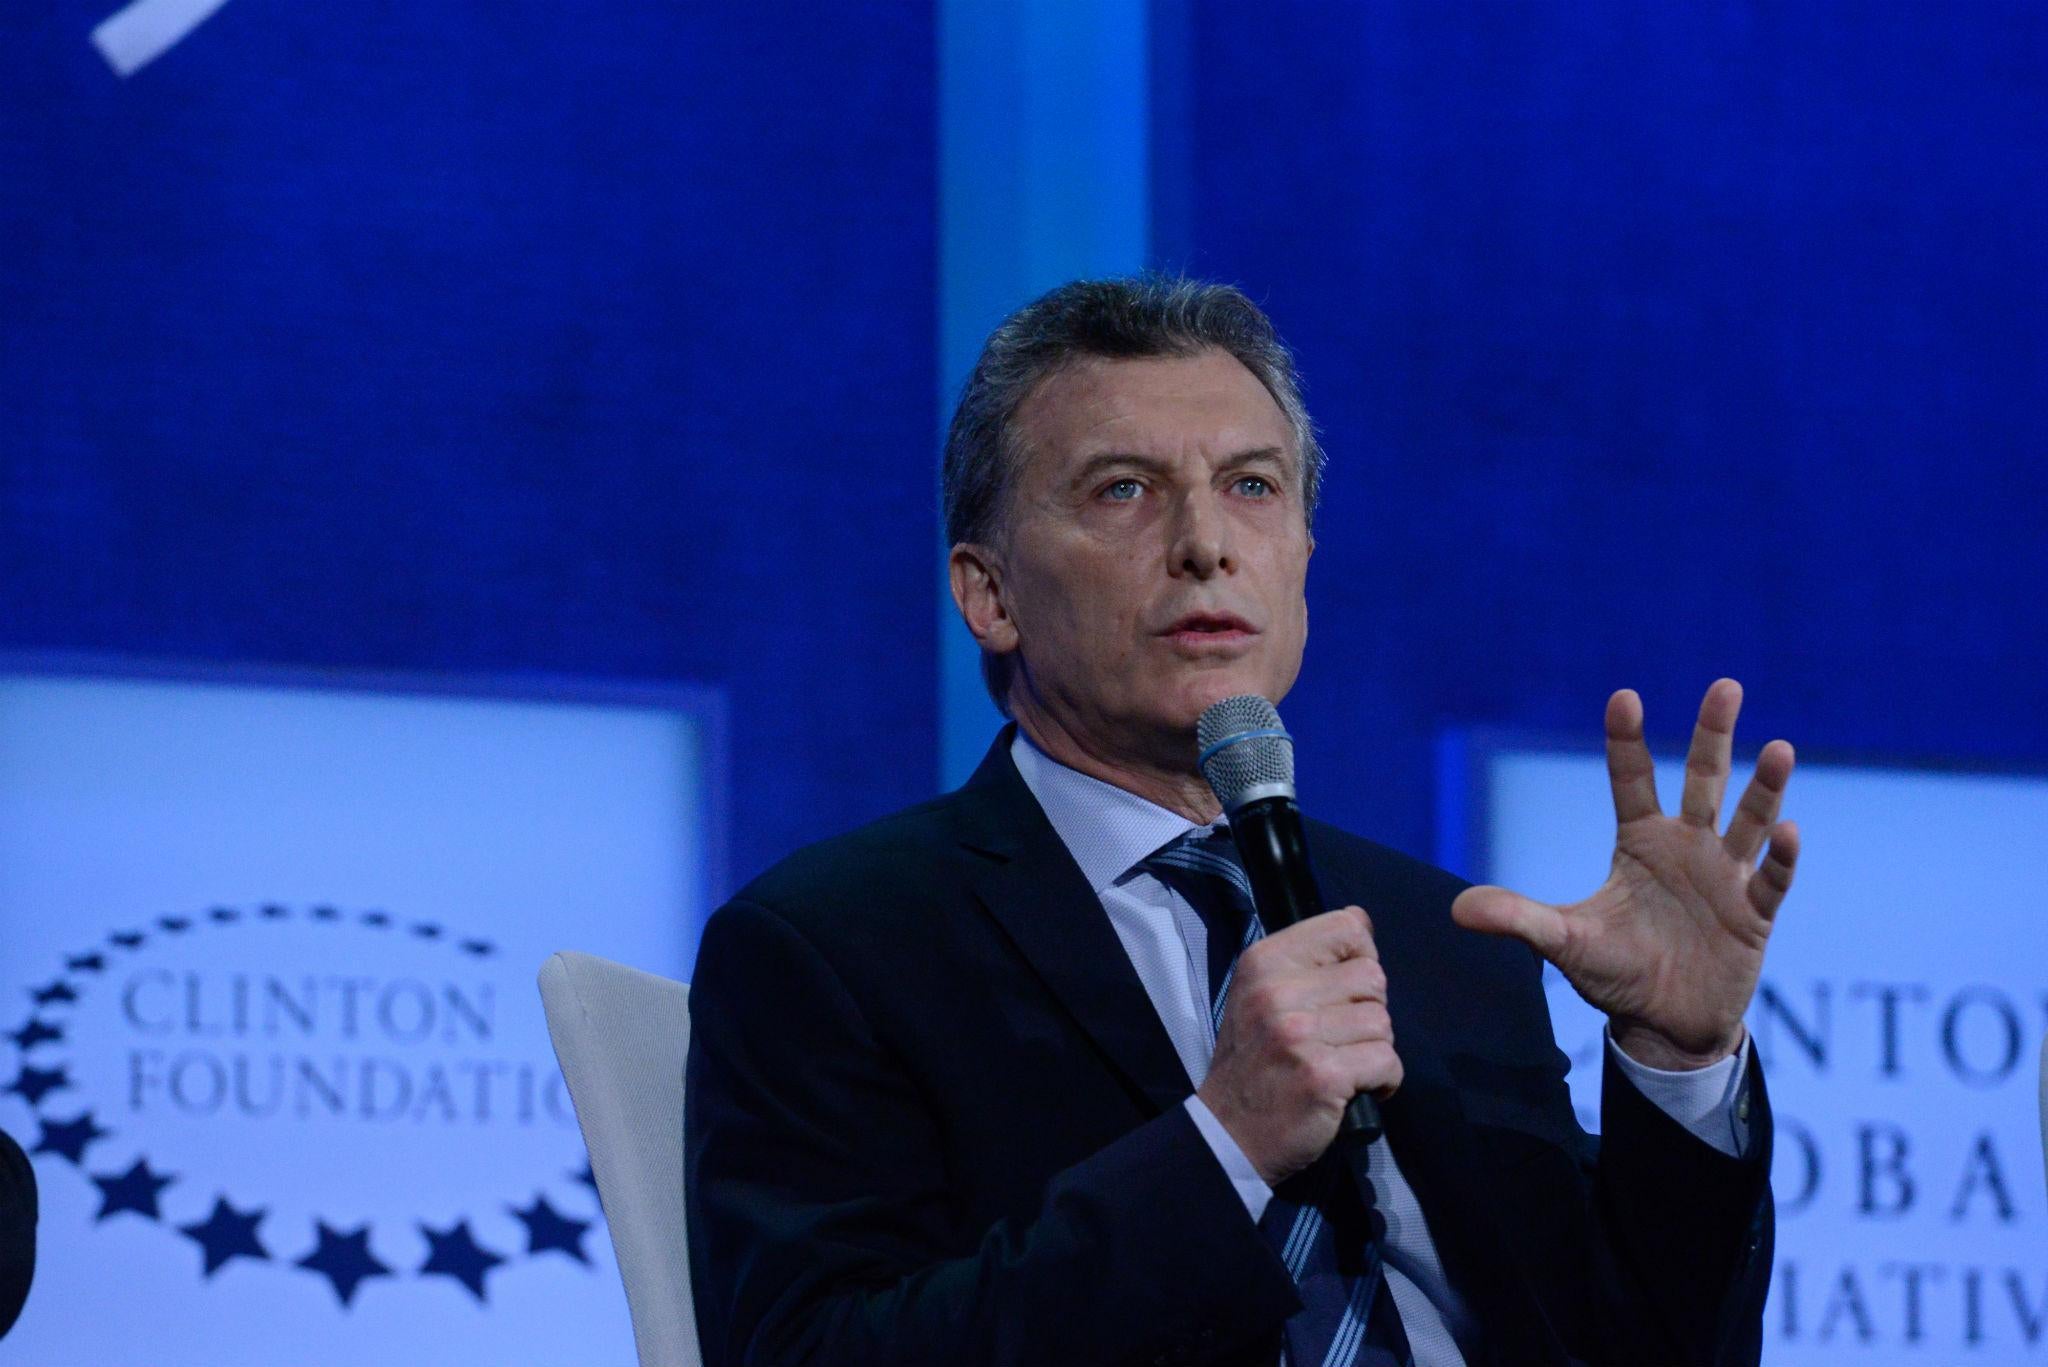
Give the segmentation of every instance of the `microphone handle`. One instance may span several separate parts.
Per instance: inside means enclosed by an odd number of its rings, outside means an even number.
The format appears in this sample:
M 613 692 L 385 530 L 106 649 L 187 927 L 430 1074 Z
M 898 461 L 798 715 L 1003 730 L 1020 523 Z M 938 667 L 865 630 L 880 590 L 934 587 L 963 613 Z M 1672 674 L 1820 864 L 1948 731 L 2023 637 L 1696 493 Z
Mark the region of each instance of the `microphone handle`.
M 1300 809 L 1292 797 L 1276 796 L 1251 801 L 1230 814 L 1230 830 L 1251 883 L 1255 907 L 1268 931 L 1277 931 L 1326 910 L 1312 871 Z M 1350 1100 L 1340 1127 L 1340 1135 L 1354 1144 L 1368 1144 L 1380 1138 L 1383 1127 L 1377 1100 L 1363 1092 Z

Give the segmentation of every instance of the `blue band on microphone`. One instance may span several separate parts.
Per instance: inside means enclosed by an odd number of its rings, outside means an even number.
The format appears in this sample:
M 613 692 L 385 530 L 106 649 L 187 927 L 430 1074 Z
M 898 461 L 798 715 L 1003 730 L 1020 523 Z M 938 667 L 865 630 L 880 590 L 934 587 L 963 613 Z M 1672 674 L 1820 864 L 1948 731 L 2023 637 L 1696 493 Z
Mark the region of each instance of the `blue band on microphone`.
M 1244 741 L 1263 738 L 1276 738 L 1285 740 L 1291 745 L 1291 737 L 1285 729 L 1261 729 L 1241 732 L 1223 738 L 1201 751 L 1198 757 L 1198 766 L 1204 766 L 1212 756 L 1224 749 Z

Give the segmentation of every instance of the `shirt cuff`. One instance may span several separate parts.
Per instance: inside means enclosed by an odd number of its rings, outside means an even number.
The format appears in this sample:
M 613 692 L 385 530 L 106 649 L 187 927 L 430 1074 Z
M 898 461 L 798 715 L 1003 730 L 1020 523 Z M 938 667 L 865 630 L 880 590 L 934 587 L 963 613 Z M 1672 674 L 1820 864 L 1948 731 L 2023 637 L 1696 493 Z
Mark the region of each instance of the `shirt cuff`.
M 1667 1071 L 1640 1063 L 1620 1049 L 1606 1032 L 1607 1053 L 1628 1081 L 1650 1102 L 1698 1138 L 1728 1157 L 1741 1157 L 1748 1149 L 1749 1125 L 1741 1101 L 1752 1045 L 1746 1034 L 1742 1047 L 1734 1054 L 1702 1069 Z
M 1184 1104 L 1196 1127 L 1217 1158 L 1255 1223 L 1260 1219 L 1273 1194 L 1252 1163 L 1221 1123 L 1197 1095 L 1190 1095 Z

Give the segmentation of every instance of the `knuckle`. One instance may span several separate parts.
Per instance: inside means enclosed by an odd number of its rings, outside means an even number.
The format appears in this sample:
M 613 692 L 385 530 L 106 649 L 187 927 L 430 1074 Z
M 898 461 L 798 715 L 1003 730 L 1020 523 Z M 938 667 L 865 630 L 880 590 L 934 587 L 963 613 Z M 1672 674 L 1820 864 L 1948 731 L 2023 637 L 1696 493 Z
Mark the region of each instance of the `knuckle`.
M 1314 1018 L 1307 1012 L 1288 1012 L 1277 1015 L 1272 1024 L 1272 1032 L 1275 1039 L 1282 1044 L 1294 1048 L 1307 1043 L 1315 1038 L 1317 1034 Z
M 1255 1020 L 1267 1020 L 1279 1014 L 1281 1007 L 1278 988 L 1270 982 L 1262 981 L 1239 985 L 1241 990 L 1233 992 L 1232 996 L 1242 1010 Z

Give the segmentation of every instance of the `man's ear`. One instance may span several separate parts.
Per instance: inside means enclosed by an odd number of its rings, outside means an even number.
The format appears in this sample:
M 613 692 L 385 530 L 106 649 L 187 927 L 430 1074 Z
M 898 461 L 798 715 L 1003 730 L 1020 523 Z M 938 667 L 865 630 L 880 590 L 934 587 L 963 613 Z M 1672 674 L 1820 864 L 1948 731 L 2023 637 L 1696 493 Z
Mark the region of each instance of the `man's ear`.
M 954 546 L 949 554 L 948 566 L 950 587 L 957 607 L 970 632 L 983 650 L 997 656 L 1016 650 L 1018 639 L 1016 627 L 1007 609 L 999 565 L 988 547 L 964 542 Z

